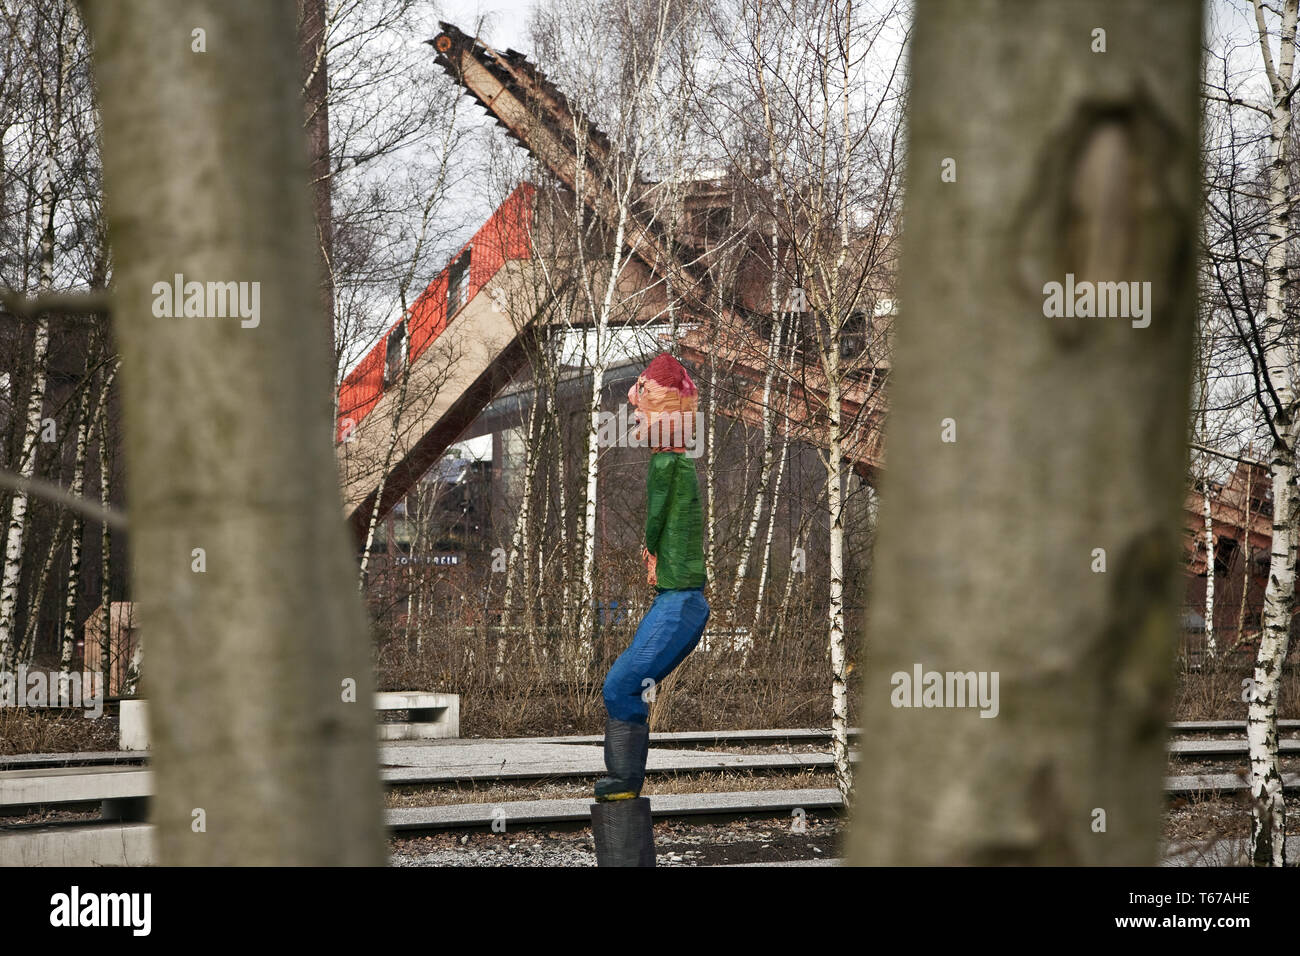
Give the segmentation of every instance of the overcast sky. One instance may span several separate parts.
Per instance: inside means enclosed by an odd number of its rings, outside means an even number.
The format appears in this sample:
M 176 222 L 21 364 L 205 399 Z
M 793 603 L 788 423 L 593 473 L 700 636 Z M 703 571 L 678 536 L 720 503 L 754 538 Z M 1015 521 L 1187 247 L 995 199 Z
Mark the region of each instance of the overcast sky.
M 495 48 L 503 50 L 509 46 L 527 53 L 531 47 L 526 38 L 527 23 L 536 0 L 442 0 L 438 5 L 442 18 L 468 33 L 473 34 L 475 25 L 481 16 L 488 19 L 482 36 Z

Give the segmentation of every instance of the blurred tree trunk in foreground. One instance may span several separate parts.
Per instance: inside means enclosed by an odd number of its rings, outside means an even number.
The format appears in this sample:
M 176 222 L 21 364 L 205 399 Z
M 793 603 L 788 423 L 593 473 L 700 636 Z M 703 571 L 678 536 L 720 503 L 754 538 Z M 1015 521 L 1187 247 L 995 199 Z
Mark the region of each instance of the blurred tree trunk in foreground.
M 1152 864 L 1157 858 L 1179 568 L 1178 533 L 1182 499 L 1195 292 L 1201 4 L 1182 1 L 1062 3 L 1057 0 L 918 0 L 912 41 L 909 164 L 897 361 L 868 632 L 864 722 L 852 855 L 854 862 L 880 864 Z M 925 697 L 901 680 L 922 671 L 998 673 L 997 708 L 894 706 Z M 1107 318 L 1050 317 L 1045 284 L 1136 281 L 1142 302 Z
M 381 864 L 384 858 L 367 630 L 353 578 L 331 446 L 330 331 L 321 314 L 319 260 L 310 199 L 293 5 L 246 0 L 215 5 L 189 0 L 138 0 L 129 4 L 87 3 L 102 113 L 110 230 L 115 264 L 114 319 L 121 353 L 134 588 L 150 650 L 143 690 L 152 702 L 151 729 L 160 856 L 165 864 Z M 261 283 L 258 322 L 239 317 L 156 317 L 155 283 L 171 284 L 175 275 L 201 283 Z M 355 680 L 355 704 L 343 701 L 347 682 Z

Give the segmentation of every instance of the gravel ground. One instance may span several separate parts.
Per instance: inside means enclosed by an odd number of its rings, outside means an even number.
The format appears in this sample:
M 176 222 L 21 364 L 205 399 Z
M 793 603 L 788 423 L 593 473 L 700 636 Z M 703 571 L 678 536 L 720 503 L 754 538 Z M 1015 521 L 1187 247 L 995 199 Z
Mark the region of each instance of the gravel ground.
M 548 779 L 512 782 L 485 781 L 462 784 L 405 785 L 391 788 L 386 794 L 385 805 L 390 808 L 489 803 L 545 799 L 590 798 L 597 774 L 584 778 Z M 830 774 L 808 770 L 789 773 L 771 773 L 761 772 L 655 773 L 648 777 L 642 792 L 646 796 L 689 793 L 834 788 L 834 779 Z
M 1169 758 L 1166 768 L 1166 776 L 1202 774 L 1233 774 L 1243 779 L 1249 774 L 1249 767 L 1245 755 L 1228 758 L 1205 758 L 1199 759 Z M 1283 755 L 1279 761 L 1281 773 L 1288 774 L 1300 772 L 1300 756 Z
M 838 857 L 839 839 L 843 829 L 842 821 L 831 815 L 820 816 L 809 813 L 802 832 L 795 832 L 790 817 L 765 817 L 721 822 L 657 821 L 655 827 L 657 866 L 711 866 L 742 863 L 769 863 Z M 391 864 L 395 866 L 596 866 L 596 858 L 588 828 L 567 830 L 525 827 L 506 833 L 477 832 L 443 832 L 416 837 L 390 838 Z
M 656 821 L 655 829 L 658 866 L 706 866 L 827 859 L 842 857 L 843 820 L 829 812 L 813 813 L 807 815 L 805 831 L 795 833 L 790 816 L 768 816 L 729 820 L 699 817 Z M 389 837 L 392 866 L 595 866 L 595 857 L 589 828 L 576 823 L 565 827 L 521 826 L 499 834 L 483 828 Z M 1180 798 L 1169 803 L 1162 835 L 1165 842 L 1179 846 L 1183 857 L 1193 862 L 1199 857 L 1197 847 L 1221 847 L 1224 840 L 1245 841 L 1249 832 L 1249 809 L 1244 795 L 1215 798 Z M 98 818 L 98 808 L 71 812 L 57 809 L 0 817 L 0 826 Z M 1290 840 L 1300 846 L 1300 815 L 1291 814 L 1287 822 Z M 524 791 L 519 798 L 540 798 L 551 794 Z

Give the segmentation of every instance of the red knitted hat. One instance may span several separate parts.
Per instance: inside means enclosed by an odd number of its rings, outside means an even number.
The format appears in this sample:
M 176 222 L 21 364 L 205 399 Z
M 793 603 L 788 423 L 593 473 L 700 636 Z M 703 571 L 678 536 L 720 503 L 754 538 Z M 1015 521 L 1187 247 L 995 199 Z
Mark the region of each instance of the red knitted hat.
M 670 388 L 685 396 L 695 396 L 698 391 L 686 368 L 669 353 L 662 353 L 651 362 L 643 374 L 647 378 L 666 388 Z

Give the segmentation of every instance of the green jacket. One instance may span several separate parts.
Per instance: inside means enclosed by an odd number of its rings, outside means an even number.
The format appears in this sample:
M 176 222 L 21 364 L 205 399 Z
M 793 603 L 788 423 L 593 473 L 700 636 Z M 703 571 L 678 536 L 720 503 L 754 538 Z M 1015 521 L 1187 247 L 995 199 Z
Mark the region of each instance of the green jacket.
M 693 461 L 682 452 L 658 452 L 651 455 L 647 487 L 647 512 L 645 547 L 657 558 L 656 569 L 658 590 L 692 589 L 704 587 L 706 579 L 703 554 L 703 517 L 697 477 Z

